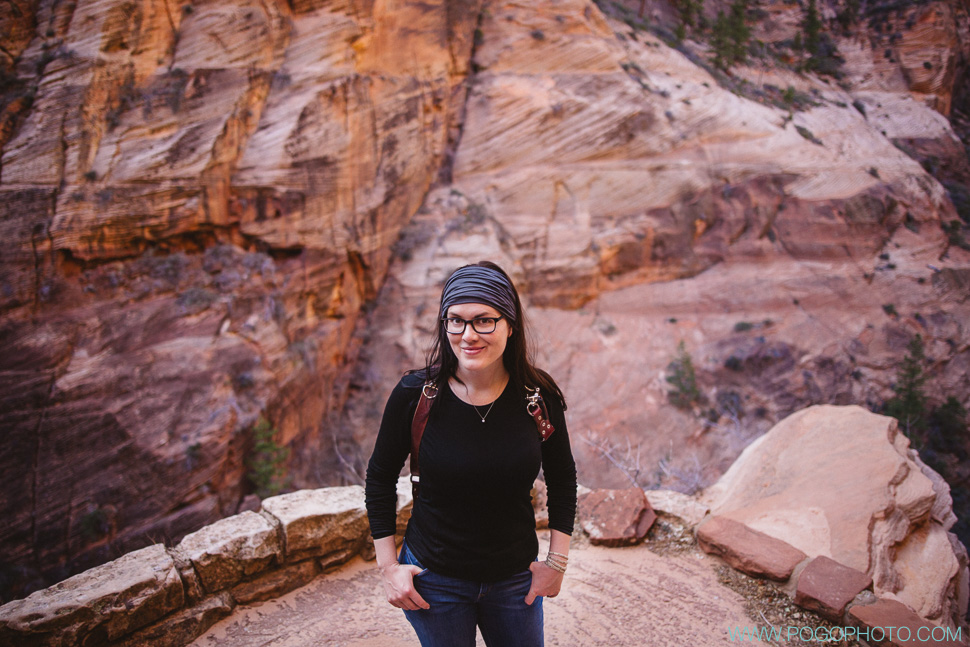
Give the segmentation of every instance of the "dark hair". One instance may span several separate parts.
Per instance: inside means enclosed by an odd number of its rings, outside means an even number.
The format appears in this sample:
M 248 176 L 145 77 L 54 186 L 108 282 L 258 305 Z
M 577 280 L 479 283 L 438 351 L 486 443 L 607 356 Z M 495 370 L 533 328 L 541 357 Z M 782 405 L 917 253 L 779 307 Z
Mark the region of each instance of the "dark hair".
M 514 321 L 508 320 L 512 330 L 503 355 L 503 363 L 509 375 L 512 386 L 525 396 L 525 389 L 539 387 L 541 394 L 546 398 L 557 398 L 565 411 L 566 405 L 564 395 L 559 387 L 549 374 L 533 365 L 532 343 L 529 337 L 529 330 L 518 292 L 507 273 L 499 266 L 489 261 L 481 261 L 472 265 L 494 269 L 501 273 L 509 280 L 514 297 L 516 316 Z M 442 322 L 438 321 L 436 329 L 437 333 L 427 354 L 426 367 L 420 371 L 411 371 L 441 387 L 451 376 L 460 381 L 457 375 L 458 361 L 453 351 Z M 436 316 L 440 309 L 435 310 Z

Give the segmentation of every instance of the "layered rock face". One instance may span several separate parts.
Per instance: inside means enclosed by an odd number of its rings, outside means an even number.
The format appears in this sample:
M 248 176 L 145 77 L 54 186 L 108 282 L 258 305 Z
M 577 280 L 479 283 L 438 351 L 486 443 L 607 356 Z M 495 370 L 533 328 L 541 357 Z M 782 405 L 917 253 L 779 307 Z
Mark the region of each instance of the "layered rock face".
M 333 483 L 363 466 L 387 392 L 403 370 L 421 363 L 442 279 L 458 264 L 491 257 L 511 271 L 531 308 L 541 361 L 565 387 L 582 477 L 590 485 L 621 487 L 634 480 L 691 489 L 717 476 L 751 437 L 790 411 L 815 402 L 880 402 L 888 395 L 894 363 L 917 330 L 929 343 L 935 392 L 968 394 L 968 254 L 950 244 L 939 225 L 957 217 L 941 185 L 892 142 L 905 139 L 962 153 L 944 116 L 953 74 L 946 72 L 922 88 L 888 81 L 839 85 L 782 71 L 769 80 L 815 92 L 815 105 L 793 113 L 726 91 L 715 76 L 648 32 L 606 16 L 596 4 L 579 0 L 533 3 L 464 2 L 118 3 L 87 0 L 76 3 L 45 2 L 0 16 L 11 46 L 0 54 L 8 73 L 0 129 L 0 230 L 7 242 L 0 271 L 0 403 L 7 431 L 0 461 L 4 524 L 0 545 L 18 580 L 25 565 L 57 577 L 159 539 L 176 538 L 237 509 L 252 440 L 248 432 L 261 413 L 273 419 L 277 443 L 290 447 L 293 485 Z M 681 339 L 694 356 L 711 403 L 741 421 L 712 428 L 666 404 L 664 369 Z M 905 59 L 915 61 L 932 49 L 942 69 L 960 71 L 957 46 L 913 35 Z M 930 22 L 948 35 L 967 28 L 963 4 L 937 2 Z M 859 47 L 857 71 L 882 64 L 871 42 Z M 619 449 L 627 471 L 607 466 L 602 453 Z M 942 96 L 929 109 L 912 94 Z M 757 66 L 736 71 L 756 82 Z
M 175 538 L 234 511 L 242 490 L 250 428 L 262 413 L 279 429 L 275 442 L 291 447 L 293 481 L 314 480 L 313 447 L 332 444 L 322 420 L 342 401 L 334 379 L 347 357 L 357 314 L 382 283 L 398 231 L 417 208 L 440 166 L 462 95 L 478 10 L 476 2 L 283 2 L 82 2 L 41 2 L 4 15 L 4 30 L 19 36 L 5 50 L 8 87 L 22 96 L 5 104 L 0 181 L 0 227 L 5 243 L 0 280 L 1 407 L 4 420 L 0 546 L 14 581 L 23 581 L 23 567 L 39 567 L 56 577 L 153 541 Z
M 449 182 L 433 190 L 398 242 L 398 255 L 369 324 L 345 425 L 365 449 L 372 440 L 384 399 L 403 368 L 422 365 L 441 284 L 452 268 L 483 258 L 495 259 L 513 273 L 530 307 L 540 361 L 565 390 L 581 477 L 590 486 L 656 485 L 691 490 L 714 481 L 747 442 L 793 411 L 816 402 L 881 404 L 890 395 L 896 367 L 911 336 L 918 333 L 933 347 L 932 390 L 964 399 L 969 392 L 967 253 L 951 244 L 938 224 L 958 218 L 944 188 L 896 145 L 902 140 L 933 141 L 952 148 L 966 165 L 965 153 L 944 116 L 918 100 L 897 78 L 880 80 L 882 50 L 867 40 L 855 49 L 868 55 L 845 73 L 859 75 L 859 89 L 755 61 L 732 70 L 736 93 L 718 85 L 723 79 L 641 28 L 629 10 L 624 23 L 579 2 L 488 5 L 462 132 Z M 696 407 L 718 421 L 712 424 L 668 405 L 668 367 L 681 340 L 693 359 L 706 400 Z M 803 12 L 787 4 L 758 26 L 764 38 L 790 39 Z M 757 100 L 762 94 L 787 86 L 809 98 L 800 111 Z M 947 66 L 958 66 L 962 50 L 950 45 L 934 51 Z M 946 5 L 954 19 L 946 30 L 966 28 L 963 5 Z

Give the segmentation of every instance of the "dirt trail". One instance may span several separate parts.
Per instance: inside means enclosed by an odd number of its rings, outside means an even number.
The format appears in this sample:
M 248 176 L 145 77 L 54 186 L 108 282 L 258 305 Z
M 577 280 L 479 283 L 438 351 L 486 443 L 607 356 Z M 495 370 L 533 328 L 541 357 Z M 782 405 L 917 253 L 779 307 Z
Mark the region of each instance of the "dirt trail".
M 557 598 L 545 600 L 546 643 L 549 647 L 590 645 L 672 647 L 718 645 L 729 644 L 728 628 L 756 624 L 743 613 L 744 598 L 719 583 L 713 569 L 713 560 L 698 551 L 660 557 L 645 546 L 612 549 L 589 546 L 574 546 L 571 551 L 570 565 L 563 591 Z M 385 603 L 375 564 L 357 558 L 341 570 L 318 579 L 304 587 L 271 601 L 241 607 L 192 643 L 192 647 L 398 647 L 419 645 L 402 612 Z

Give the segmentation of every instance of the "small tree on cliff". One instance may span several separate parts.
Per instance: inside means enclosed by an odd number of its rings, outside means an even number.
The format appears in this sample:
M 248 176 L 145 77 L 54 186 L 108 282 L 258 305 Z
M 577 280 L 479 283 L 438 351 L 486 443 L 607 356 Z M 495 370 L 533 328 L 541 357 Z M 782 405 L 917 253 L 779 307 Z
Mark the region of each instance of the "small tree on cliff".
M 246 461 L 249 470 L 247 476 L 254 486 L 256 494 L 261 498 L 277 494 L 285 487 L 286 477 L 286 468 L 285 463 L 289 456 L 289 449 L 281 446 L 275 441 L 276 431 L 265 418 L 261 416 L 253 428 L 253 448 Z
M 847 30 L 858 21 L 858 17 L 860 6 L 860 0 L 846 0 L 842 10 L 836 16 L 837 20 L 845 32 Z
M 712 29 L 711 46 L 714 52 L 714 64 L 718 67 L 726 70 L 733 64 L 746 62 L 748 45 L 750 37 L 750 30 L 746 24 L 747 0 L 734 0 L 727 15 L 720 11 Z
M 837 46 L 830 36 L 823 28 L 824 26 L 815 0 L 809 0 L 808 6 L 800 26 L 802 31 L 796 33 L 796 37 L 802 36 L 803 48 L 808 57 L 803 63 L 803 69 L 839 78 L 842 74 L 840 69 L 844 61 L 838 52 Z M 799 50 L 796 42 L 795 49 Z
M 676 0 L 674 3 L 680 15 L 680 22 L 677 26 L 677 32 L 681 34 L 686 35 L 688 27 L 691 31 L 698 27 L 703 9 L 703 0 Z
M 819 55 L 819 41 L 822 25 L 817 8 L 815 0 L 810 0 L 802 23 L 802 27 L 804 34 L 804 48 L 812 58 Z M 812 65 L 811 59 L 805 66 Z
M 696 381 L 696 375 L 690 355 L 686 350 L 684 342 L 682 340 L 678 346 L 676 357 L 668 364 L 666 380 L 674 388 L 669 393 L 669 401 L 680 409 L 688 409 L 700 400 L 701 394 Z
M 922 371 L 925 358 L 922 338 L 918 333 L 908 344 L 907 353 L 897 370 L 896 384 L 892 387 L 896 395 L 886 402 L 884 410 L 886 414 L 895 417 L 899 422 L 905 434 L 914 441 L 922 438 L 927 426 L 927 400 L 922 388 L 927 378 Z

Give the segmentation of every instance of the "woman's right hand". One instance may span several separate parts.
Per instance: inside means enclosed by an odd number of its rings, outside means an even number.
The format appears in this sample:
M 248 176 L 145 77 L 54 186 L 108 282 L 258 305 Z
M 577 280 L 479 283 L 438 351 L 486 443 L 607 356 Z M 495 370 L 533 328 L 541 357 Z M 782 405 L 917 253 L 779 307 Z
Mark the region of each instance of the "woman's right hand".
M 423 570 L 417 566 L 394 562 L 381 568 L 382 578 L 384 588 L 388 602 L 394 607 L 408 610 L 427 609 L 431 607 L 416 590 L 413 581 L 414 576 Z

